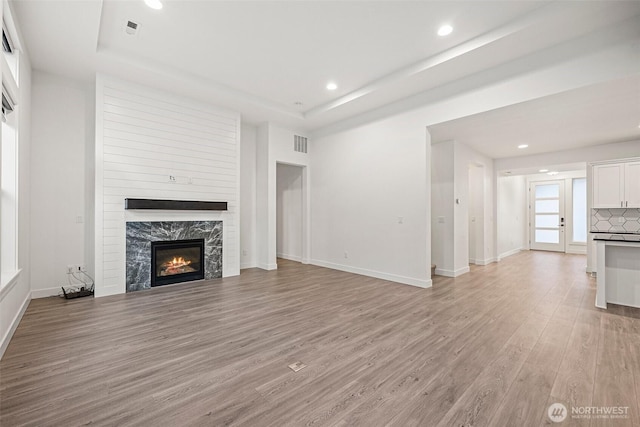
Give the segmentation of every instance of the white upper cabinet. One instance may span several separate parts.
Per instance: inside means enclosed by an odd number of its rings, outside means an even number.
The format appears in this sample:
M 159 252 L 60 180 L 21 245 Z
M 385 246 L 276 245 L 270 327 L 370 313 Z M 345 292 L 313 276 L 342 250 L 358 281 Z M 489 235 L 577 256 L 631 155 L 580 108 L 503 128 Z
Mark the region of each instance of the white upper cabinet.
M 635 162 L 597 165 L 593 165 L 593 208 L 640 208 L 640 162 Z
M 623 207 L 624 191 L 624 164 L 606 164 L 604 165 L 597 165 L 593 166 L 593 208 L 618 208 Z
M 625 169 L 625 207 L 634 208 L 640 208 L 640 161 L 636 162 L 627 163 Z

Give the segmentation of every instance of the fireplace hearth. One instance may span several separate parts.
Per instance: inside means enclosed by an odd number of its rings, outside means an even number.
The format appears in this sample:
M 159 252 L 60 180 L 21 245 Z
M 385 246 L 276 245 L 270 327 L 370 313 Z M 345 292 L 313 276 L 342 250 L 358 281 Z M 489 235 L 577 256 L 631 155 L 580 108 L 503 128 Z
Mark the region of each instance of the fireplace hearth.
M 223 221 L 152 221 L 148 222 L 126 222 L 126 291 L 131 292 L 146 289 L 163 284 L 174 283 L 201 279 L 208 280 L 222 277 L 223 263 Z M 198 261 L 192 258 L 194 253 L 178 253 L 185 247 L 175 249 L 179 252 L 160 250 L 160 256 L 167 256 L 159 264 L 171 262 L 159 270 L 157 265 L 152 267 L 152 244 L 157 243 L 190 241 L 193 240 L 204 240 L 204 256 Z M 203 270 L 204 277 L 192 275 L 191 268 Z M 157 284 L 155 279 L 159 279 Z
M 204 239 L 193 239 L 189 240 L 159 241 L 151 242 L 151 287 L 166 285 L 170 284 L 204 279 Z

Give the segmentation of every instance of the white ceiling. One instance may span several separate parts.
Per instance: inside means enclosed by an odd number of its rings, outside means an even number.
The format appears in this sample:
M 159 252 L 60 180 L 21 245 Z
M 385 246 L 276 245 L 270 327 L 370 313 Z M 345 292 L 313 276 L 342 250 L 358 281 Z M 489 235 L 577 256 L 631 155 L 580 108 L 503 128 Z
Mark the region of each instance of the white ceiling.
M 255 123 L 268 120 L 305 131 L 313 131 L 426 91 L 436 91 L 461 79 L 605 28 L 614 28 L 623 21 L 639 20 L 640 1 L 559 1 L 265 1 L 163 0 L 164 8 L 158 12 L 147 7 L 142 0 L 15 0 L 10 3 L 17 16 L 34 68 L 85 80 L 94 79 L 96 70 L 186 93 L 197 92 L 212 103 L 242 112 L 244 121 Z M 605 105 L 608 117 L 623 119 L 589 121 L 591 134 L 609 142 L 630 136 L 623 128 L 634 112 L 638 123 L 640 114 L 633 99 L 638 80 L 628 79 L 596 87 L 586 87 L 562 97 L 536 100 L 528 110 L 528 120 L 520 120 L 521 125 L 535 128 L 545 150 L 565 143 L 554 135 L 565 135 L 569 147 L 595 143 L 596 138 L 579 135 L 580 124 L 595 116 L 598 103 Z M 510 141 L 488 142 L 469 135 L 480 127 L 472 117 L 433 128 L 449 138 L 468 141 L 493 158 L 515 155 L 498 147 L 510 147 Z M 484 117 L 516 124 L 525 107 L 517 104 Z M 559 103 L 551 107 L 564 122 L 577 124 L 569 129 L 544 133 L 550 128 L 544 103 Z M 454 25 L 454 32 L 446 38 L 437 37 L 436 30 L 443 23 Z M 138 22 L 139 30 L 135 37 L 124 33 L 127 20 Z M 330 79 L 340 86 L 335 92 L 326 91 L 325 86 Z M 595 105 L 586 109 L 579 102 L 583 98 Z M 545 126 L 535 124 L 535 120 L 547 120 Z M 514 134 L 504 131 L 504 137 L 512 138 Z
M 640 140 L 640 74 L 622 79 L 598 84 L 585 89 L 573 90 L 523 103 L 478 114 L 430 126 L 429 130 L 433 143 L 454 140 L 461 142 L 492 158 L 502 158 L 572 149 L 601 144 L 605 141 L 611 143 L 636 139 Z M 527 149 L 517 149 L 519 144 L 528 144 Z

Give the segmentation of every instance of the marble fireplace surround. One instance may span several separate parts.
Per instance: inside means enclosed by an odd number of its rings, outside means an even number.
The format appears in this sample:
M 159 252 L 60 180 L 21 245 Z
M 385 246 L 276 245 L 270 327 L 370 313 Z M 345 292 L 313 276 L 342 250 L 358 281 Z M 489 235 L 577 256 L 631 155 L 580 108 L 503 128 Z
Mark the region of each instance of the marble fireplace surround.
M 151 282 L 151 241 L 157 241 L 205 239 L 205 279 L 222 278 L 223 252 L 223 221 L 132 221 L 126 223 L 126 293 L 150 288 Z

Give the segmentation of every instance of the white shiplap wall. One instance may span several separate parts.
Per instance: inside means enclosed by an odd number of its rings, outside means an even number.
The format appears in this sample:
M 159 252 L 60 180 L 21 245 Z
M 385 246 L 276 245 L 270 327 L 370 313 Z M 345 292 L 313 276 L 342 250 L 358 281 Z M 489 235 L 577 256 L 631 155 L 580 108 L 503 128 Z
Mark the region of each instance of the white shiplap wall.
M 178 98 L 163 92 L 100 75 L 96 79 L 96 204 L 95 254 L 96 296 L 125 293 L 125 225 L 127 221 L 166 221 L 223 220 L 223 277 L 239 275 L 239 162 L 240 116 L 236 113 L 220 109 L 191 100 Z M 124 198 L 142 198 L 188 200 L 228 201 L 228 212 L 136 211 L 124 211 Z

